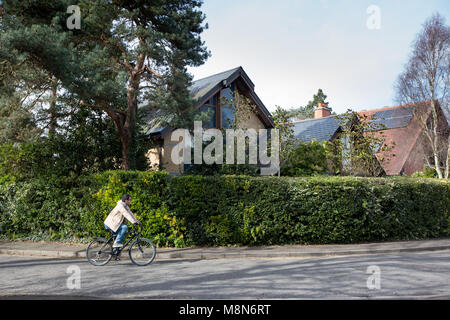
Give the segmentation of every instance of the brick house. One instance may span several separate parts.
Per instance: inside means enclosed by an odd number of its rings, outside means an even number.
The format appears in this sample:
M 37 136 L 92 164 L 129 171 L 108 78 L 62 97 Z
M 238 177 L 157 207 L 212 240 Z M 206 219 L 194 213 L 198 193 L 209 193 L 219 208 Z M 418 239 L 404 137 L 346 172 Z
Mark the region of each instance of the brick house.
M 255 107 L 254 111 L 241 127 L 245 129 L 269 129 L 274 127 L 273 120 L 271 115 L 255 92 L 255 86 L 242 67 L 239 67 L 194 81 L 190 89 L 190 93 L 196 102 L 195 108 L 201 111 L 212 110 L 212 115 L 210 119 L 207 123 L 203 123 L 203 128 L 210 128 L 225 129 L 229 128 L 231 119 L 233 119 L 235 110 L 232 105 L 226 105 L 221 102 L 223 98 L 230 99 L 236 91 L 240 94 L 248 98 Z M 149 113 L 146 119 L 148 123 L 147 133 L 158 145 L 148 151 L 147 156 L 150 163 L 156 168 L 160 167 L 170 173 L 175 175 L 183 173 L 185 169 L 185 165 L 177 165 L 172 161 L 170 156 L 173 148 L 178 142 L 172 142 L 170 138 L 170 134 L 175 128 L 166 127 L 161 125 L 164 115 L 158 110 Z
M 384 135 L 386 144 L 391 146 L 394 142 L 391 153 L 395 155 L 389 161 L 380 163 L 386 175 L 411 175 L 416 172 L 421 172 L 427 163 L 433 163 L 432 159 L 426 159 L 426 155 L 430 154 L 427 145 L 426 137 L 424 136 L 422 127 L 418 120 L 419 110 L 429 116 L 430 111 L 426 104 L 415 105 L 402 105 L 362 111 L 358 112 L 361 117 L 365 116 L 372 117 L 374 122 L 380 125 L 385 129 L 378 131 Z M 315 118 L 294 122 L 294 135 L 303 141 L 308 142 L 314 139 L 321 141 L 330 141 L 336 138 L 341 130 L 339 122 L 339 116 L 331 116 L 331 110 L 324 105 L 319 105 L 315 112 Z M 448 136 L 449 132 L 449 124 L 445 115 L 438 104 L 439 120 L 439 129 L 444 135 Z M 377 159 L 381 154 L 377 153 Z
M 413 173 L 423 171 L 424 166 L 434 164 L 434 159 L 430 157 L 431 153 L 428 140 L 425 136 L 423 128 L 421 124 L 420 118 L 430 121 L 431 109 L 428 103 L 424 103 L 413 105 L 411 104 L 388 107 L 358 112 L 361 115 L 370 116 L 374 116 L 373 121 L 382 124 L 387 128 L 379 131 L 385 136 L 385 144 L 395 143 L 392 152 L 395 156 L 388 163 L 382 164 L 387 175 L 412 175 Z M 437 109 L 439 122 L 437 127 L 439 131 L 443 136 L 446 142 L 449 132 L 449 124 L 446 115 L 437 103 Z

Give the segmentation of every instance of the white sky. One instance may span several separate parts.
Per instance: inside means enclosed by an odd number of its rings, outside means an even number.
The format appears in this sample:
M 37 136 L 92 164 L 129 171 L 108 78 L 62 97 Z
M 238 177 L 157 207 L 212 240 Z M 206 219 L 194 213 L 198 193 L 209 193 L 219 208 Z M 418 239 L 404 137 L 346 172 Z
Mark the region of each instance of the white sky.
M 202 10 L 210 27 L 201 35 L 212 55 L 205 64 L 196 68 L 189 68 L 194 80 L 237 67 L 241 65 L 255 84 L 255 91 L 269 110 L 274 112 L 276 104 L 287 109 L 306 105 L 320 87 L 327 96 L 332 110 L 340 114 L 350 108 L 356 111 L 395 105 L 393 84 L 408 59 L 411 43 L 425 20 L 435 12 L 440 12 L 450 24 L 450 0 L 277 0 L 205 0 Z M 374 5 L 380 9 L 380 20 L 372 12 L 367 12 L 368 8 Z M 368 29 L 367 22 L 379 22 L 380 29 Z

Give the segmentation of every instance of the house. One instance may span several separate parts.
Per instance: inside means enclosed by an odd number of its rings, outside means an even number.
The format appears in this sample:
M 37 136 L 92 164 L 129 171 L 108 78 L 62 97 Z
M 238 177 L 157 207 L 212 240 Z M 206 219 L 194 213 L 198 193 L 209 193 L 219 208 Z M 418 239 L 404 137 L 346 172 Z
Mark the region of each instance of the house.
M 387 175 L 412 175 L 413 173 L 423 171 L 425 165 L 429 165 L 434 163 L 429 147 L 429 143 L 425 135 L 420 119 L 430 121 L 431 109 L 428 103 L 423 103 L 419 104 L 413 104 L 394 106 L 358 112 L 361 116 L 373 117 L 373 122 L 379 124 L 384 128 L 379 130 L 379 134 L 383 134 L 386 144 L 394 146 L 391 151 L 395 156 L 389 161 L 382 164 Z M 439 122 L 437 128 L 444 136 L 448 136 L 448 120 L 437 102 L 437 108 Z M 445 142 L 448 139 L 444 138 Z
M 367 117 L 380 128 L 375 133 L 385 136 L 385 144 L 392 147 L 389 153 L 395 155 L 387 161 L 380 161 L 380 164 L 386 175 L 412 175 L 413 173 L 423 171 L 424 165 L 428 163 L 433 163 L 433 159 L 425 159 L 428 154 L 426 138 L 423 133 L 423 129 L 418 118 L 420 114 L 425 114 L 428 118 L 431 112 L 425 103 L 418 105 L 402 105 L 362 111 L 358 112 L 360 119 Z M 309 142 L 313 139 L 320 141 L 331 141 L 336 138 L 342 130 L 338 116 L 331 116 L 331 110 L 322 104 L 315 111 L 315 118 L 293 122 L 294 136 L 305 142 Z M 448 135 L 448 123 L 444 114 L 438 105 L 441 120 L 439 124 L 440 130 Z M 378 151 L 375 156 L 380 160 L 382 152 Z
M 302 120 L 293 121 L 294 138 L 305 143 L 309 143 L 313 140 L 320 142 L 332 142 L 337 139 L 341 139 L 343 148 L 341 162 L 337 163 L 330 159 L 327 160 L 329 170 L 333 172 L 339 167 L 339 170 L 343 170 L 351 164 L 348 161 L 348 157 L 344 156 L 349 153 L 349 145 L 345 136 L 341 135 L 343 131 L 342 125 L 346 120 L 339 115 L 331 115 L 331 109 L 325 103 L 319 103 L 317 107 L 314 111 L 314 118 Z M 377 170 L 380 174 L 384 174 L 382 168 L 377 164 Z M 360 121 L 357 118 L 351 121 Z
M 319 104 L 315 111 L 315 115 L 313 119 L 309 119 L 296 121 L 293 122 L 294 137 L 308 143 L 309 142 L 314 139 L 318 141 L 330 141 L 336 138 L 338 134 L 341 130 L 340 124 L 338 116 L 331 116 L 331 108 L 329 108 L 324 104 Z
M 245 125 L 240 127 L 247 129 L 269 129 L 274 127 L 272 116 L 255 92 L 255 86 L 242 67 L 238 67 L 193 82 L 190 88 L 190 92 L 196 103 L 195 108 L 200 111 L 206 111 L 210 110 L 211 117 L 207 123 L 203 123 L 204 128 L 226 129 L 230 127 L 230 120 L 233 119 L 235 110 L 232 105 L 228 105 L 221 102 L 223 98 L 228 99 L 232 98 L 234 91 L 248 98 L 255 108 L 249 118 L 245 120 Z M 159 167 L 173 174 L 179 174 L 183 173 L 185 169 L 185 165 L 178 165 L 173 162 L 171 158 L 172 149 L 178 144 L 172 141 L 170 133 L 177 128 L 168 127 L 161 125 L 164 115 L 161 110 L 156 110 L 148 114 L 147 118 L 148 126 L 147 133 L 158 145 L 148 151 L 147 157 L 149 161 L 155 168 Z

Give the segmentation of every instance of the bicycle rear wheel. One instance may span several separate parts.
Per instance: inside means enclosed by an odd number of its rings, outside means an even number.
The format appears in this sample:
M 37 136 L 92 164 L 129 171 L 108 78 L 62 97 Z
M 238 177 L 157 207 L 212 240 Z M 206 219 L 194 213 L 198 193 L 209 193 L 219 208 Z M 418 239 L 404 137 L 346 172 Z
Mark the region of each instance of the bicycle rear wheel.
M 111 259 L 113 255 L 113 249 L 111 243 L 107 240 L 103 238 L 97 238 L 91 242 L 88 246 L 86 250 L 86 257 L 90 263 L 96 266 L 102 266 L 108 263 Z
M 139 238 L 132 243 L 129 250 L 129 254 L 131 261 L 135 264 L 139 266 L 145 266 L 151 263 L 154 259 L 156 255 L 156 248 L 152 241 L 148 239 L 144 238 Z

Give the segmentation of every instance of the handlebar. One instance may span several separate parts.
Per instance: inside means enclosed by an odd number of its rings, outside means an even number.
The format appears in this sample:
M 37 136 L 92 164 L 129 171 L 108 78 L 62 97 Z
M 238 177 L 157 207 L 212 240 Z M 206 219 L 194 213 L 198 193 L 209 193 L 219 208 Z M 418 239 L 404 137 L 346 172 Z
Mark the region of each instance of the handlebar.
M 134 232 L 141 233 L 142 231 L 142 224 L 138 223 L 140 224 L 133 224 Z

